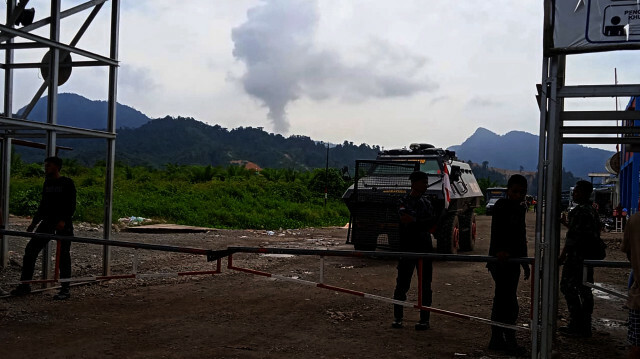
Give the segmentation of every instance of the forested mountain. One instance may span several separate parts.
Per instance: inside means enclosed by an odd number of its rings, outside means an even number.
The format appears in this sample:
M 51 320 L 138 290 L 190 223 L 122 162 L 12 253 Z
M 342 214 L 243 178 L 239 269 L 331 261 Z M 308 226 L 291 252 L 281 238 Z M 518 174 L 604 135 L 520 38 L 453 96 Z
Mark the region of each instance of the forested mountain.
M 321 168 L 325 166 L 327 153 L 325 144 L 305 136 L 295 135 L 287 137 L 267 132 L 260 128 L 244 127 L 229 129 L 216 125 L 210 125 L 191 118 L 169 117 L 152 120 L 142 113 L 130 107 L 118 103 L 117 112 L 118 134 L 116 144 L 116 161 L 133 166 L 138 165 L 159 168 L 168 164 L 227 166 L 233 163 L 251 162 L 262 168 L 285 168 L 300 169 Z M 493 171 L 499 169 L 536 171 L 538 137 L 525 132 L 513 131 L 501 136 L 483 128 L 479 129 L 461 145 L 451 147 L 461 159 L 479 164 L 473 167 L 478 178 L 485 178 L 498 183 L 506 182 L 505 172 Z M 83 128 L 102 129 L 106 126 L 107 106 L 106 101 L 93 101 L 75 94 L 59 94 L 59 124 Z M 588 172 L 602 172 L 605 160 L 613 153 L 607 151 L 574 145 L 565 146 L 565 169 L 585 179 Z M 59 139 L 58 144 L 74 149 L 60 151 L 60 157 L 75 159 L 80 163 L 89 166 L 106 159 L 106 141 L 97 139 Z M 331 145 L 329 151 L 329 166 L 334 168 L 353 167 L 356 159 L 374 159 L 381 148 L 377 145 L 359 144 L 345 141 L 338 145 Z M 15 149 L 25 162 L 42 162 L 43 151 L 20 147 Z M 44 121 L 46 117 L 46 97 L 39 101 L 30 115 L 29 120 Z
M 458 146 L 453 146 L 448 149 L 454 150 L 459 158 L 477 163 L 487 162 L 490 167 L 509 169 L 521 169 L 525 171 L 536 171 L 538 158 L 538 136 L 520 131 L 511 131 L 502 136 L 483 128 L 478 128 L 474 134 Z M 604 172 L 605 161 L 612 156 L 613 152 L 574 144 L 564 145 L 563 156 L 563 166 L 566 171 L 571 172 L 577 177 L 588 179 L 588 172 Z
M 227 166 L 233 161 L 250 161 L 263 168 L 291 168 L 298 169 L 323 168 L 326 163 L 326 144 L 315 141 L 305 136 L 285 136 L 266 132 L 260 128 L 242 127 L 230 130 L 217 125 L 212 126 L 189 118 L 166 118 L 152 120 L 137 128 L 121 128 L 117 131 L 116 150 L 116 160 L 129 165 L 143 165 L 157 168 L 169 164 Z M 75 159 L 86 166 L 106 158 L 106 142 L 102 140 L 72 139 L 59 139 L 59 145 L 71 147 L 72 151 L 61 151 L 60 157 Z M 329 150 L 329 166 L 335 168 L 352 167 L 356 159 L 374 159 L 380 149 L 378 146 L 358 145 L 345 141 L 343 144 L 331 146 Z M 22 148 L 18 151 L 26 162 L 42 161 L 42 151 Z
M 90 129 L 107 129 L 107 115 L 108 105 L 106 101 L 94 101 L 73 93 L 62 93 L 58 95 L 58 124 L 75 127 Z M 151 120 L 147 116 L 131 107 L 117 103 L 116 112 L 117 128 L 137 128 Z M 33 121 L 46 122 L 48 96 L 40 98 L 29 115 L 27 119 Z M 23 113 L 25 106 L 18 111 L 18 114 Z
M 326 145 L 315 141 L 305 136 L 295 136 L 285 137 L 281 135 L 266 132 L 260 128 L 244 127 L 229 130 L 218 125 L 211 126 L 190 118 L 178 118 L 164 117 L 150 122 L 137 129 L 125 129 L 118 131 L 118 144 L 116 148 L 118 159 L 129 164 L 143 164 L 156 166 L 168 163 L 212 165 L 227 165 L 232 161 L 242 160 L 252 162 L 263 168 L 295 168 L 302 169 L 324 167 L 326 162 Z M 363 144 L 359 146 L 346 142 L 329 149 L 329 166 L 334 167 L 352 166 L 356 158 L 375 158 L 379 148 Z M 82 159 L 86 162 L 91 159 Z

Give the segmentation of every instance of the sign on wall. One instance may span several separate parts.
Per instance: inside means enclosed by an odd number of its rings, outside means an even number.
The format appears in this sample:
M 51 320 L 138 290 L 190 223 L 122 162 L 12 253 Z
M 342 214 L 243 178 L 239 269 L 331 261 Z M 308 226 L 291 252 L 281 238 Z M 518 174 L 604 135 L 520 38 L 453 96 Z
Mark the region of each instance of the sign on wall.
M 553 48 L 568 50 L 572 52 L 589 51 L 606 51 L 614 48 L 621 49 L 626 45 L 630 48 L 638 48 L 640 44 L 640 1 L 636 0 L 555 0 L 554 4 L 553 31 Z

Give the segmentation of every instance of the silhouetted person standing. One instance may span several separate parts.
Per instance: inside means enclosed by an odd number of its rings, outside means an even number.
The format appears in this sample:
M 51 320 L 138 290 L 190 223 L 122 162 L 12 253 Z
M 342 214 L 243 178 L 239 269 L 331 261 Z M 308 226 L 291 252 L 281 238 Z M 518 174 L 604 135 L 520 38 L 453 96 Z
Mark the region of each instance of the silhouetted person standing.
M 627 336 L 628 342 L 631 346 L 629 354 L 629 358 L 634 359 L 640 359 L 640 279 L 634 276 L 632 276 L 627 299 L 626 304 L 629 309 L 628 320 L 628 334 Z M 621 250 L 626 253 L 627 257 L 631 263 L 633 271 L 632 273 L 640 273 L 640 213 L 636 213 L 630 217 L 624 232 L 623 242 L 622 240 Z
M 42 192 L 42 197 L 37 211 L 27 229 L 28 232 L 44 233 L 65 236 L 73 236 L 73 230 L 72 217 L 76 208 L 76 190 L 73 180 L 67 177 L 61 176 L 62 160 L 57 157 L 47 157 L 44 162 L 45 179 Z M 32 280 L 37 257 L 40 251 L 49 243 L 48 239 L 32 238 L 28 243 L 25 249 L 21 277 L 21 281 Z M 60 278 L 62 279 L 71 277 L 70 241 L 61 241 L 59 258 Z M 64 282 L 58 294 L 53 297 L 57 300 L 68 299 L 70 295 L 69 288 L 69 282 Z M 29 283 L 22 283 L 10 293 L 14 295 L 23 295 L 32 292 Z
M 427 253 L 433 251 L 430 231 L 437 219 L 430 201 L 423 196 L 428 188 L 428 175 L 420 170 L 411 174 L 409 178 L 411 182 L 411 192 L 399 201 L 400 249 L 405 252 Z M 406 300 L 414 270 L 419 267 L 419 260 L 414 258 L 400 258 L 398 262 L 396 284 L 394 295 L 394 299 L 404 301 Z M 432 277 L 432 261 L 424 258 L 421 272 L 422 286 L 422 306 L 432 306 L 432 291 L 431 287 Z M 425 330 L 430 328 L 430 311 L 420 310 L 420 320 L 415 326 L 415 330 Z M 403 305 L 394 304 L 394 320 L 392 324 L 392 328 L 403 328 Z
M 561 290 L 565 297 L 570 315 L 568 326 L 559 327 L 558 331 L 568 336 L 583 337 L 592 337 L 592 331 L 591 324 L 594 305 L 594 300 L 591 288 L 583 285 L 583 263 L 587 249 L 593 238 L 599 238 L 601 228 L 599 215 L 592 205 L 590 198 L 594 188 L 590 182 L 582 180 L 577 182 L 572 195 L 574 200 L 578 205 L 568 213 L 568 220 L 562 220 L 568 227 L 565 244 L 558 261 L 563 266 L 560 285 Z M 589 266 L 586 271 L 586 281 L 593 283 L 594 272 L 593 267 Z
M 521 175 L 517 174 L 509 178 L 507 186 L 506 198 L 499 199 L 494 205 L 491 228 L 491 237 L 489 255 L 497 257 L 499 261 L 487 263 L 487 266 L 495 283 L 495 290 L 491 318 L 494 321 L 511 325 L 515 325 L 519 314 L 519 306 L 517 298 L 517 292 L 522 266 L 525 281 L 530 277 L 530 269 L 528 264 L 522 264 L 507 262 L 509 258 L 527 257 L 527 246 L 525 217 L 526 211 L 525 196 L 527 192 L 527 179 Z M 515 329 L 509 329 L 497 326 L 491 326 L 492 332 L 489 348 L 493 350 L 505 351 L 509 354 L 518 356 L 523 354 L 527 351 L 517 344 Z

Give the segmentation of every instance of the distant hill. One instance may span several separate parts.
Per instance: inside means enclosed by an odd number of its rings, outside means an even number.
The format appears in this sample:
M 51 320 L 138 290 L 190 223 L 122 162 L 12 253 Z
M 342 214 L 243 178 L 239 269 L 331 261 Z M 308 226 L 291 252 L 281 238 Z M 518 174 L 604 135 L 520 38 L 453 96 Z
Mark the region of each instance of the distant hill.
M 173 117 L 150 119 L 142 113 L 126 105 L 117 104 L 117 123 L 116 160 L 129 165 L 142 165 L 158 168 L 167 164 L 173 164 L 226 166 L 233 163 L 247 163 L 262 168 L 286 168 L 297 169 L 324 168 L 326 159 L 326 145 L 305 136 L 295 135 L 287 137 L 267 132 L 261 128 L 243 127 L 229 130 L 218 125 L 210 125 L 191 118 Z M 538 136 L 519 131 L 513 131 L 501 136 L 483 128 L 479 129 L 460 146 L 452 146 L 460 159 L 481 165 L 487 160 L 487 167 L 517 171 L 536 171 Z M 94 101 L 75 94 L 59 94 L 59 124 L 94 129 L 105 129 L 107 117 L 107 103 L 103 101 Z M 575 145 L 566 145 L 564 153 L 564 167 L 575 175 L 586 178 L 588 172 L 603 172 L 605 160 L 611 156 L 612 152 Z M 61 151 L 61 157 L 75 159 L 85 165 L 93 165 L 98 161 L 104 161 L 106 157 L 106 141 L 97 139 L 59 139 L 58 144 L 73 147 L 72 151 Z M 358 145 L 345 141 L 341 144 L 330 147 L 329 154 L 329 166 L 334 168 L 353 167 L 356 159 L 374 159 L 380 150 L 380 146 L 363 144 Z M 42 150 L 18 147 L 17 151 L 25 162 L 41 162 L 43 154 Z M 29 117 L 31 121 L 46 121 L 46 97 L 39 100 Z M 473 171 L 482 171 L 482 165 Z
M 161 166 L 168 163 L 182 164 L 219 165 L 225 166 L 238 161 L 249 161 L 262 168 L 284 168 L 303 169 L 324 167 L 326 162 L 326 145 L 312 140 L 308 137 L 295 135 L 288 137 L 266 132 L 260 128 L 244 127 L 229 130 L 218 125 L 213 126 L 188 118 L 178 118 L 166 117 L 154 120 L 136 129 L 122 129 L 118 131 L 116 154 L 118 160 L 134 165 L 142 165 Z M 333 147 L 329 151 L 329 166 L 334 167 L 352 166 L 357 158 L 375 158 L 379 148 L 366 145 L 359 146 L 346 142 Z M 91 158 L 84 158 L 83 162 L 91 162 Z
M 326 164 L 326 145 L 305 136 L 295 136 L 286 137 L 266 132 L 260 128 L 242 127 L 230 130 L 217 125 L 210 125 L 191 118 L 169 117 L 152 120 L 142 113 L 126 105 L 117 104 L 117 119 L 116 161 L 130 165 L 142 165 L 158 168 L 167 164 L 226 166 L 230 164 L 247 164 L 261 168 L 285 168 L 298 169 L 323 168 Z M 58 124 L 91 129 L 105 129 L 107 122 L 107 101 L 94 101 L 73 93 L 58 94 Z M 58 139 L 58 145 L 72 147 L 71 151 L 62 150 L 60 157 L 74 159 L 82 164 L 90 166 L 106 159 L 106 145 L 103 139 Z M 329 153 L 329 165 L 334 168 L 353 167 L 356 159 L 374 159 L 380 150 L 379 146 L 359 145 L 346 141 L 342 144 L 331 146 Z M 43 151 L 19 146 L 16 150 L 25 162 L 42 162 Z M 28 116 L 29 120 L 45 122 L 47 97 L 42 97 Z
M 62 93 L 58 95 L 58 124 L 75 127 L 90 129 L 107 129 L 108 105 L 106 101 L 94 101 L 73 93 Z M 117 103 L 116 112 L 116 120 L 117 128 L 137 128 L 150 121 L 147 116 L 131 107 Z M 27 119 L 33 121 L 46 122 L 47 116 L 47 108 L 48 96 L 43 96 L 36 104 Z M 18 114 L 22 114 L 26 106 L 18 110 Z
M 324 168 L 326 163 L 326 145 L 304 136 L 285 136 L 266 132 L 260 128 L 244 127 L 229 130 L 218 125 L 213 126 L 190 118 L 178 118 L 167 117 L 153 120 L 137 128 L 121 128 L 117 131 L 116 150 L 116 161 L 133 166 L 140 165 L 158 168 L 167 164 L 227 166 L 231 164 L 246 163 L 263 168 L 284 168 L 299 169 Z M 104 140 L 69 139 L 59 139 L 58 144 L 73 148 L 73 151 L 62 151 L 60 157 L 74 159 L 82 164 L 90 166 L 106 158 L 106 146 Z M 364 144 L 358 145 L 345 141 L 343 144 L 332 146 L 329 151 L 329 166 L 334 168 L 353 167 L 356 159 L 374 159 L 381 148 Z M 26 148 L 19 148 L 18 152 L 25 162 L 37 162 L 42 160 L 42 151 Z
M 486 160 L 490 167 L 518 170 L 522 166 L 523 171 L 536 171 L 538 159 L 538 136 L 520 131 L 511 131 L 502 136 L 483 128 L 478 128 L 474 134 L 458 146 L 452 146 L 448 149 L 456 151 L 457 158 L 482 164 Z M 564 146 L 563 155 L 563 166 L 566 171 L 572 172 L 574 176 L 588 179 L 588 172 L 605 172 L 604 164 L 614 153 L 609 151 L 572 144 Z

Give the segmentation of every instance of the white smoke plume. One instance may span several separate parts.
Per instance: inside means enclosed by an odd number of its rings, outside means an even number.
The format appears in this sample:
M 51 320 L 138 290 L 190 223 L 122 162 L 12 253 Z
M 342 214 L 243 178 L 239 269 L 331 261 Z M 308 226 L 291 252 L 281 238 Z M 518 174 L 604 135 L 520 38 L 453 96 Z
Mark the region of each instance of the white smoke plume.
M 428 59 L 414 54 L 407 50 L 379 40 L 368 44 L 365 64 L 348 64 L 335 52 L 320 48 L 314 40 L 319 20 L 317 0 L 263 0 L 259 5 L 248 10 L 246 22 L 232 30 L 232 39 L 235 45 L 233 55 L 246 64 L 246 70 L 241 79 L 246 92 L 262 101 L 269 111 L 267 116 L 273 123 L 275 132 L 286 134 L 290 128 L 285 109 L 289 103 L 303 96 L 318 100 L 330 98 L 338 98 L 348 101 L 360 101 L 370 98 L 381 98 L 409 96 L 418 92 L 433 90 L 438 86 L 420 74 Z

